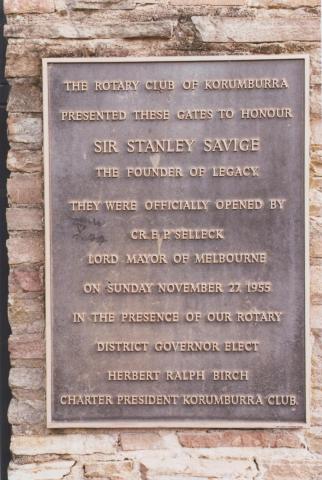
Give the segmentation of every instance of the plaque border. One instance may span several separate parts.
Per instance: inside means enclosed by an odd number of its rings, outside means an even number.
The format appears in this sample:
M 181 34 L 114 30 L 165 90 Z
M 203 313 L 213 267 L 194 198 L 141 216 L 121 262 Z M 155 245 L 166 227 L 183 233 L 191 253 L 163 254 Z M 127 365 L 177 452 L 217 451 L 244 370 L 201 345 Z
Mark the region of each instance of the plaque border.
M 42 58 L 43 104 L 43 143 L 44 165 L 44 215 L 45 237 L 45 317 L 46 359 L 46 421 L 47 428 L 105 428 L 114 429 L 189 428 L 202 429 L 208 428 L 233 429 L 296 428 L 310 426 L 311 348 L 309 341 L 310 331 L 309 319 L 310 301 L 310 273 L 309 250 L 309 201 L 310 127 L 310 99 L 309 95 L 310 65 L 310 54 L 282 54 L 280 55 L 253 55 L 197 56 L 113 57 L 54 57 Z M 76 421 L 52 421 L 52 347 L 51 276 L 52 265 L 51 250 L 50 180 L 49 175 L 49 164 L 50 160 L 49 143 L 48 65 L 54 63 L 112 63 L 161 62 L 230 61 L 257 61 L 260 60 L 304 60 L 304 92 L 305 96 L 304 137 L 304 205 L 305 277 L 304 291 L 305 295 L 305 349 L 305 383 L 304 381 L 306 403 L 305 408 L 305 421 L 301 422 L 262 421 L 208 420 L 145 420 L 128 420 Z

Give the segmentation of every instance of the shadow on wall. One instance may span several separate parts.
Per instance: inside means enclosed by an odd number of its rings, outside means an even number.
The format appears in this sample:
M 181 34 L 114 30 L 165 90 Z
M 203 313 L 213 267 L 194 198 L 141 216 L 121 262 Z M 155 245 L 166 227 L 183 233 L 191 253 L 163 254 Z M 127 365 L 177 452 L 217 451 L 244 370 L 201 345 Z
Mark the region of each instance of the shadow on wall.
M 10 431 L 7 417 L 7 413 L 10 396 L 8 381 L 9 366 L 8 339 L 10 332 L 7 315 L 8 279 L 8 265 L 6 245 L 7 234 L 6 223 L 6 209 L 7 205 L 6 182 L 8 176 L 8 172 L 6 168 L 6 159 L 8 150 L 7 131 L 6 123 L 7 119 L 6 108 L 8 92 L 8 85 L 4 78 L 5 62 L 5 40 L 3 34 L 3 27 L 5 20 L 3 9 L 3 0 L 0 0 L 0 476 L 1 480 L 7 480 L 7 469 L 10 457 L 9 449 L 10 435 Z

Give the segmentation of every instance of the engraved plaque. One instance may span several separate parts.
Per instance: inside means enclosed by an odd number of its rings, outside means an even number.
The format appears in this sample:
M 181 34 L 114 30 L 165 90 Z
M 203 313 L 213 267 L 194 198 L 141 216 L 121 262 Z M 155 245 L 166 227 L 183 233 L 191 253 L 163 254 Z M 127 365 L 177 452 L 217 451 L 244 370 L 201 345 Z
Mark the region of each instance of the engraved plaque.
M 220 426 L 247 427 L 297 426 L 306 423 L 306 291 L 305 270 L 307 254 L 306 228 L 307 107 L 306 57 L 275 57 L 90 59 L 44 59 L 44 94 L 46 241 L 47 376 L 48 427 Z

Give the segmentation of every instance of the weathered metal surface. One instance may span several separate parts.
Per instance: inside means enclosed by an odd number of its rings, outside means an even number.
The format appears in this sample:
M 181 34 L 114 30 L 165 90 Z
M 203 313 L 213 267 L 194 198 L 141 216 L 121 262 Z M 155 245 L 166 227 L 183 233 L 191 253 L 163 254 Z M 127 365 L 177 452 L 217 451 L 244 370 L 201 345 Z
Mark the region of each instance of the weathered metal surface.
M 305 422 L 305 116 L 305 59 L 263 59 L 136 61 L 47 61 L 45 87 L 47 157 L 47 293 L 49 386 L 48 384 L 50 426 L 69 425 L 99 426 L 110 425 L 194 425 L 280 425 Z M 165 119 L 136 120 L 133 111 L 164 111 Z M 114 120 L 85 120 L 84 112 L 126 112 L 114 114 Z M 170 176 L 137 177 L 131 168 L 147 168 Z M 149 313 L 168 312 L 167 321 L 137 318 L 137 312 Z M 120 211 L 108 211 L 105 201 L 131 201 Z M 261 118 L 242 118 L 242 109 L 262 109 Z M 102 167 L 118 169 L 118 177 L 102 177 Z M 92 264 L 95 255 L 107 255 L 105 261 L 118 263 Z M 233 117 L 221 119 L 221 109 L 234 110 Z M 111 153 L 101 153 L 103 140 L 117 142 L 106 144 Z M 153 90 L 146 81 L 166 81 Z M 131 231 L 143 231 L 141 240 L 131 238 Z M 193 239 L 178 239 L 185 228 Z M 66 82 L 87 82 L 86 87 L 71 85 Z M 127 289 L 129 293 L 111 293 L 116 288 Z M 110 314 L 98 323 L 98 313 Z M 114 347 L 122 351 L 104 351 L 114 343 Z M 238 202 L 222 208 L 225 200 Z M 134 322 L 127 317 L 125 313 L 134 313 Z M 199 119 L 178 119 L 185 115 Z M 132 379 L 136 371 L 141 380 Z M 148 258 L 133 255 L 153 254 Z

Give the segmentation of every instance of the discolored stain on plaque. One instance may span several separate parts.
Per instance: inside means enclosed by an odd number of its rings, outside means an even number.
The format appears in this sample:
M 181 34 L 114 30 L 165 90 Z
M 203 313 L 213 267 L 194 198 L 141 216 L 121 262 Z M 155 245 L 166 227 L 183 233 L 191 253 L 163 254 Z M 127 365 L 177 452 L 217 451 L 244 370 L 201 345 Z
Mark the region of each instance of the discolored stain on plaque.
M 48 423 L 50 427 L 220 426 L 247 427 L 297 426 L 306 423 L 306 281 L 306 159 L 307 77 L 305 57 L 186 58 L 114 59 L 44 59 L 46 239 L 46 262 L 48 401 Z

